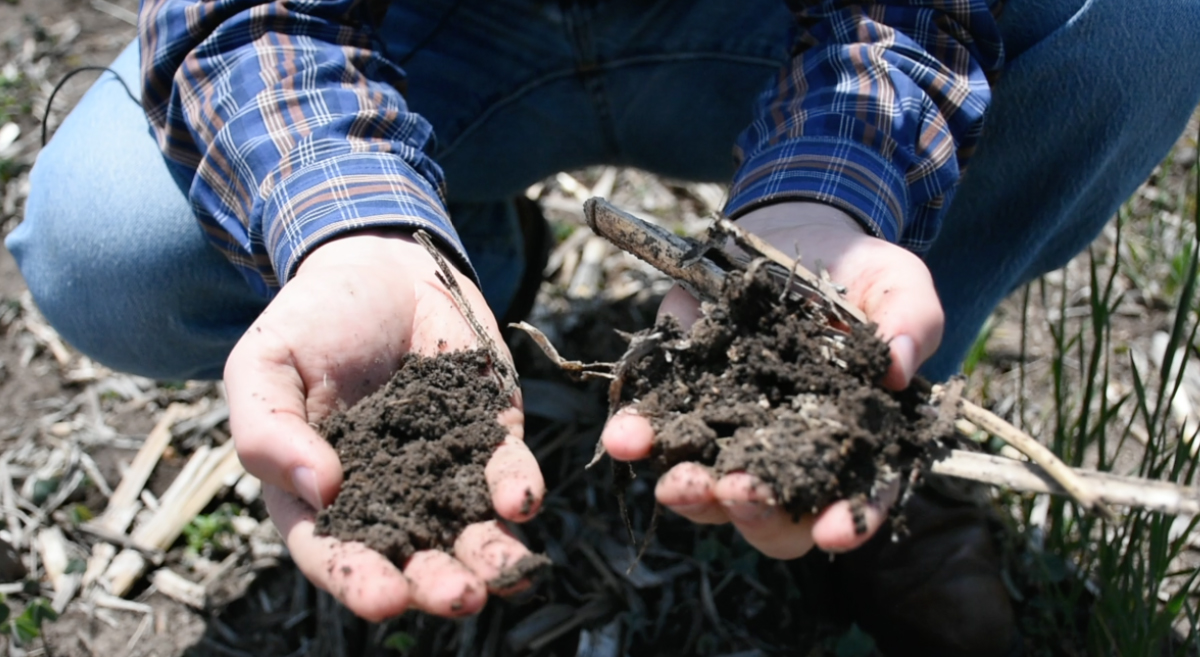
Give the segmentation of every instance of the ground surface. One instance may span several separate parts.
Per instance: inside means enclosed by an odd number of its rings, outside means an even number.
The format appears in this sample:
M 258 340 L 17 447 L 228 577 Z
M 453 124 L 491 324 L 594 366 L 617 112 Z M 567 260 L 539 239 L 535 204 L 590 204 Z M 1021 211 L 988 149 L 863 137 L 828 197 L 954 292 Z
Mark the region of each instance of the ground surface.
M 530 419 L 527 434 L 546 476 L 549 493 L 539 519 L 514 531 L 554 563 L 552 576 L 532 594 L 515 601 L 492 601 L 481 616 L 455 623 L 411 615 L 384 625 L 363 624 L 313 588 L 291 566 L 251 486 L 222 491 L 165 554 L 164 567 L 201 586 L 202 604 L 190 606 L 165 595 L 159 585 L 140 578 L 123 604 L 104 599 L 77 600 L 28 647 L 30 655 L 245 655 L 474 654 L 617 655 L 623 645 L 634 654 L 870 654 L 870 644 L 822 594 L 831 584 L 822 554 L 786 565 L 759 557 L 726 528 L 698 527 L 664 516 L 641 562 L 631 568 L 633 548 L 652 524 L 652 472 L 640 471 L 618 503 L 608 465 L 585 470 L 606 412 L 603 385 L 573 385 L 546 364 L 528 341 L 513 337 Z M 156 382 L 107 371 L 63 345 L 36 313 L 8 251 L 0 249 L 0 489 L 5 498 L 6 539 L 17 547 L 33 584 L 0 584 L 14 610 L 53 592 L 37 529 L 62 528 L 67 569 L 85 566 L 99 540 L 79 527 L 81 519 L 100 513 L 152 428 L 172 403 L 188 408 L 141 497 L 147 508 L 163 499 L 192 457 L 228 442 L 221 388 L 215 384 Z M 561 244 L 550 257 L 549 275 L 533 319 L 569 359 L 614 361 L 626 345 L 612 329 L 631 331 L 649 326 L 666 285 L 634 261 L 590 240 L 579 215 L 583 198 L 594 192 L 688 232 L 696 232 L 703 215 L 721 205 L 723 190 L 716 186 L 667 183 L 634 171 L 601 169 L 547 181 L 531 189 L 553 221 Z M 13 121 L 21 130 L 14 144 L 0 148 L 0 235 L 19 222 L 31 164 L 38 148 L 39 116 L 53 83 L 74 66 L 108 63 L 136 34 L 126 19 L 136 1 L 24 0 L 0 4 L 0 126 Z M 1177 253 L 1189 237 L 1185 177 L 1195 170 L 1196 140 L 1188 136 L 1131 202 L 1121 246 L 1110 228 L 1093 247 L 1100 261 L 1131 265 L 1115 281 L 1123 296 L 1111 320 L 1112 350 L 1124 356 L 1103 393 L 1117 399 L 1133 390 L 1132 365 L 1154 369 L 1155 335 L 1171 325 L 1171 304 L 1180 284 Z M 1052 276 L 1048 285 L 1005 302 L 969 362 L 968 395 L 1041 435 L 1055 426 L 1056 371 L 1085 372 L 1086 353 L 1056 359 L 1055 321 L 1087 322 L 1092 281 L 1086 256 Z M 1033 632 L 1031 654 L 1080 654 L 1068 637 Z M 88 86 L 87 75 L 68 83 L 49 117 L 53 127 Z M 1013 585 L 1024 592 L 1023 609 L 1036 609 L 1042 599 L 1022 588 L 1014 560 Z M 1047 512 L 1029 501 L 1029 527 L 1045 525 Z M 1108 459 L 1133 463 L 1136 456 L 1109 445 Z M 70 493 L 36 503 L 38 488 Z M 87 471 L 72 488 L 72 474 Z M 1096 449 L 1079 458 L 1096 461 Z

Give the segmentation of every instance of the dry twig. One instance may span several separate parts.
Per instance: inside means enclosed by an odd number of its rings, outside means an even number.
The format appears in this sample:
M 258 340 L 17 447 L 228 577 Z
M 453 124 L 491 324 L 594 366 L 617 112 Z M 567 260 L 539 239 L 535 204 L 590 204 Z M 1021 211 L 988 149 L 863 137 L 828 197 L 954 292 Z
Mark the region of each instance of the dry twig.
M 1104 504 L 1148 509 L 1172 515 L 1189 516 L 1200 515 L 1200 489 L 1180 486 L 1176 484 L 1079 469 L 1072 470 L 1096 496 Z M 934 462 L 929 470 L 936 474 L 961 478 L 1009 488 L 1015 491 L 1063 495 L 1067 492 L 1040 466 L 1003 457 L 959 450 L 955 450 L 948 458 Z
M 147 437 L 142 447 L 138 452 L 125 475 L 113 493 L 105 510 L 100 516 L 88 524 L 98 529 L 118 534 L 124 532 L 132 521 L 140 508 L 139 498 L 142 490 L 170 441 L 172 425 L 186 414 L 187 407 L 182 404 L 173 404 L 168 407 Z
M 526 333 L 546 356 L 555 363 L 557 367 L 570 374 L 578 376 L 584 379 L 595 378 L 613 379 L 613 365 L 609 363 L 587 363 L 566 359 L 560 355 L 547 336 L 538 328 L 526 322 L 522 321 L 508 325 Z
M 434 260 L 440 269 L 439 276 L 464 317 L 468 322 L 481 346 L 490 353 L 493 361 L 493 369 L 500 381 L 506 396 L 511 396 L 518 388 L 514 368 L 495 343 L 479 321 L 473 309 L 462 292 L 453 269 L 442 255 L 428 234 L 423 230 L 417 230 L 413 237 L 423 246 Z
M 1039 442 L 989 411 L 965 399 L 961 401 L 960 412 L 963 418 L 973 423 L 986 432 L 1001 439 L 1027 456 L 1044 469 L 1046 473 L 1056 481 L 1066 493 L 1085 509 L 1097 512 L 1107 520 L 1116 521 L 1116 515 L 1100 500 L 1100 495 L 1084 483 L 1077 472 L 1064 463 L 1046 447 Z

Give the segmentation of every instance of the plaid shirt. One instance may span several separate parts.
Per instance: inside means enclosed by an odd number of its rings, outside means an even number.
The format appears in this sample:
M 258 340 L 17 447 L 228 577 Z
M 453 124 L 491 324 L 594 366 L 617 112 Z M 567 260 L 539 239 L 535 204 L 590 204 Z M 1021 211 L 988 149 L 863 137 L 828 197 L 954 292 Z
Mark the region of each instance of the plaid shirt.
M 144 106 L 164 154 L 196 172 L 189 196 L 208 236 L 261 294 L 270 296 L 292 275 L 303 256 L 331 236 L 368 227 L 421 227 L 433 233 L 465 265 L 468 261 L 446 212 L 443 174 L 426 152 L 432 136 L 428 122 L 408 109 L 403 97 L 404 73 L 373 48 L 373 32 L 387 0 L 142 0 L 139 23 Z M 980 131 L 990 98 L 988 76 L 1003 66 L 1003 48 L 991 7 L 999 0 L 791 0 L 798 27 L 793 58 L 757 100 L 756 118 L 736 142 L 737 167 L 726 212 L 734 217 L 760 205 L 791 199 L 814 199 L 837 206 L 858 218 L 874 234 L 917 251 L 928 247 Z

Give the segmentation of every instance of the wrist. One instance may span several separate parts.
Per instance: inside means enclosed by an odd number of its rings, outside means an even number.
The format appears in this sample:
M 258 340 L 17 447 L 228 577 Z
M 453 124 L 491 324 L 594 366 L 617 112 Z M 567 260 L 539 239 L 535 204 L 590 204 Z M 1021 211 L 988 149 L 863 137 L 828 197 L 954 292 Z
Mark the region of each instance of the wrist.
M 815 271 L 825 269 L 838 283 L 845 284 L 865 262 L 862 255 L 873 253 L 877 247 L 887 243 L 872 236 L 857 219 L 836 207 L 818 202 L 799 201 L 773 204 L 755 209 L 738 219 L 738 225 L 765 240 L 783 252 L 799 259 L 804 266 Z
M 413 238 L 411 230 L 397 228 L 393 229 L 375 229 L 350 232 L 339 235 L 319 245 L 306 255 L 297 268 L 294 278 L 301 276 L 308 272 L 335 267 L 358 267 L 387 262 L 389 267 L 409 267 L 415 265 L 434 271 L 436 265 L 426 249 Z
M 799 230 L 819 232 L 840 233 L 863 235 L 867 234 L 861 223 L 851 215 L 831 205 L 818 202 L 802 201 L 790 201 L 763 206 L 744 215 L 737 220 L 738 225 L 769 240 L 769 234 L 785 231 L 791 235 Z

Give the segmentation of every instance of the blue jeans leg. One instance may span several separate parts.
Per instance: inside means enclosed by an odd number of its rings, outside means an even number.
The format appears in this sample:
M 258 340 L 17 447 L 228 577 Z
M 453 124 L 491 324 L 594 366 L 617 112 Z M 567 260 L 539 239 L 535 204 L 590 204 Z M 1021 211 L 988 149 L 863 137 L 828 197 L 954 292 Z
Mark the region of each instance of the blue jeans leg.
M 170 166 L 160 154 L 144 114 L 110 73 L 104 73 L 62 124 L 34 166 L 24 220 L 7 238 L 6 245 L 12 252 L 41 311 L 64 338 L 87 355 L 116 369 L 164 379 L 220 378 L 228 351 L 265 305 L 265 299 L 256 297 L 236 270 L 209 245 Z M 136 43 L 125 49 L 112 66 L 136 93 L 139 74 Z
M 921 371 L 936 381 L 954 374 L 987 317 L 1005 296 L 1026 282 L 1063 265 L 1089 243 L 1173 145 L 1200 99 L 1200 58 L 1194 54 L 1195 35 L 1200 33 L 1200 4 L 1190 0 L 1157 0 L 1133 3 L 1122 0 L 1009 0 L 1000 20 L 1011 60 L 996 86 L 981 144 L 950 206 L 942 232 L 926 257 L 946 313 L 946 331 L 941 348 Z

